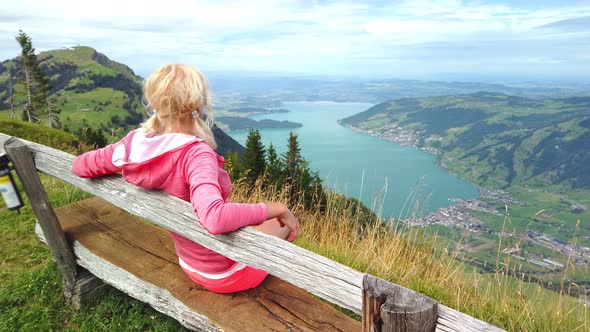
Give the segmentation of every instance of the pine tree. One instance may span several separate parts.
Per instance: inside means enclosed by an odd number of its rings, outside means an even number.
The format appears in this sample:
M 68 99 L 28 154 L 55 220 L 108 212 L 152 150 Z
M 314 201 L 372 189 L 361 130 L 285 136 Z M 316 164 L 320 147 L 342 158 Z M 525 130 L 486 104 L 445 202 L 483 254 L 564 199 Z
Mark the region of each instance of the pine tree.
M 287 151 L 282 156 L 282 160 L 285 166 L 284 171 L 285 184 L 289 186 L 289 198 L 294 202 L 299 196 L 301 187 L 300 184 L 301 171 L 304 160 L 301 155 L 297 135 L 292 132 L 289 133 L 288 144 Z
M 47 107 L 49 119 L 49 126 L 52 128 L 61 129 L 62 127 L 60 116 L 61 110 L 57 108 L 54 102 L 55 101 L 50 101 L 48 97 L 47 99 Z
M 39 112 L 45 104 L 50 87 L 48 83 L 48 79 L 42 72 L 38 65 L 35 50 L 32 46 L 31 38 L 20 29 L 18 34 L 15 38 L 21 47 L 21 52 L 20 57 L 23 65 L 24 83 L 27 96 L 27 102 L 25 106 L 25 113 L 27 121 L 32 122 L 39 122 Z
M 310 170 L 308 162 L 302 156 L 297 137 L 298 136 L 291 132 L 288 141 L 288 150 L 282 155 L 284 181 L 289 187 L 289 195 L 291 202 L 303 202 L 305 206 L 309 207 L 319 204 L 324 207 L 326 199 L 321 180 L 318 173 Z
M 303 159 L 301 155 L 301 152 L 297 138 L 297 135 L 292 132 L 290 132 L 288 140 L 288 144 L 287 151 L 283 154 L 282 159 L 285 166 L 286 173 L 286 177 L 289 182 L 296 182 L 298 175 L 300 169 L 302 165 Z
M 108 142 L 102 130 L 98 129 L 94 130 L 90 127 L 86 126 L 84 129 L 80 128 L 76 133 L 80 140 L 86 144 L 95 148 L 101 148 L 107 145 Z
M 35 50 L 32 46 L 31 38 L 19 29 L 19 33 L 16 37 L 17 42 L 21 45 L 21 60 L 23 64 L 24 78 L 27 95 L 27 102 L 25 108 L 27 121 L 32 122 L 38 122 L 37 112 L 33 104 L 33 68 L 36 64 L 36 57 L 34 53 Z
M 94 144 L 97 148 L 101 148 L 106 146 L 108 143 L 108 142 L 102 130 L 98 129 L 96 129 L 94 135 Z
M 255 129 L 250 129 L 247 139 L 244 153 L 242 157 L 242 165 L 243 175 L 250 184 L 254 184 L 259 177 L 264 173 L 266 167 L 264 147 L 261 140 L 260 132 Z
M 241 174 L 241 166 L 239 162 L 239 156 L 237 152 L 232 151 L 228 151 L 225 157 L 225 162 L 224 167 L 228 172 L 232 181 L 238 180 L 240 178 Z
M 265 174 L 266 184 L 273 186 L 278 190 L 282 189 L 283 177 L 283 173 L 284 165 L 278 155 L 271 142 L 267 150 L 267 157 Z
M 10 118 L 12 119 L 16 118 L 16 113 L 14 97 L 14 93 L 13 76 L 11 71 L 9 74 L 9 92 L 8 90 L 9 96 L 9 100 L 11 112 L 10 114 Z

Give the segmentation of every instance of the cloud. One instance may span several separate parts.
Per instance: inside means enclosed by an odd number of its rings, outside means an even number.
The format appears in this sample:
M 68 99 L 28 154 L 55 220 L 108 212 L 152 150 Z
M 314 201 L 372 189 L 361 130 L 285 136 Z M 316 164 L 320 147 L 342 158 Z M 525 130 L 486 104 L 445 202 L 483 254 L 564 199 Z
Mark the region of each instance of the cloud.
M 552 29 L 561 31 L 566 32 L 590 32 L 590 16 L 585 16 L 583 17 L 578 17 L 569 19 L 561 20 L 553 22 L 539 26 L 538 29 Z
M 360 2 L 350 1 L 303 1 L 287 0 L 265 1 L 205 1 L 171 0 L 166 1 L 110 0 L 83 4 L 78 1 L 56 1 L 25 0 L 4 3 L 0 20 L 0 59 L 15 57 L 19 50 L 14 38 L 19 28 L 30 34 L 37 49 L 42 50 L 82 44 L 93 47 L 117 61 L 124 62 L 141 73 L 147 73 L 165 62 L 186 62 L 207 70 L 256 70 L 298 73 L 372 75 L 405 75 L 450 72 L 496 71 L 514 74 L 544 70 L 555 74 L 555 66 L 562 68 L 564 73 L 588 74 L 588 58 L 581 55 L 590 53 L 589 37 L 590 5 L 568 4 L 545 6 L 531 2 L 529 6 L 453 0 L 433 1 Z

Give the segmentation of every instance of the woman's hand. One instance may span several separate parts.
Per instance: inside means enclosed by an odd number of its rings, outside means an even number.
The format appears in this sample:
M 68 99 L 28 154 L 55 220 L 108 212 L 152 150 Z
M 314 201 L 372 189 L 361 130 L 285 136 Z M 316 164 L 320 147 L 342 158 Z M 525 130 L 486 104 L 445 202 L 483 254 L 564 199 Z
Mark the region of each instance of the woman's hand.
M 278 217 L 277 218 L 277 219 L 281 225 L 281 226 L 285 226 L 289 228 L 290 231 L 288 237 L 287 236 L 287 241 L 292 242 L 298 237 L 299 231 L 299 225 L 298 221 L 289 209 L 286 209 L 286 212 L 282 215 Z
M 275 202 L 266 203 L 268 208 L 268 219 L 276 218 L 282 227 L 289 227 L 289 233 L 286 239 L 287 241 L 292 242 L 296 239 L 299 233 L 299 224 L 297 219 L 292 213 L 284 204 Z

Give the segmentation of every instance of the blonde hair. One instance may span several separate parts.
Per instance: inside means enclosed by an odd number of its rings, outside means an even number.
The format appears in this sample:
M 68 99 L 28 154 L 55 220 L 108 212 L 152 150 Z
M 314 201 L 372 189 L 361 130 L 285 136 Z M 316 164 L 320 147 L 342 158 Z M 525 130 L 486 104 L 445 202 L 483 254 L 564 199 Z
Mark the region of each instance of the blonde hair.
M 201 138 L 213 149 L 217 148 L 212 130 L 213 120 L 210 108 L 211 102 L 211 96 L 206 79 L 200 72 L 191 66 L 178 64 L 168 64 L 161 67 L 149 76 L 144 85 L 144 94 L 149 106 L 155 111 L 148 120 L 140 125 L 149 133 L 160 134 L 174 132 L 183 132 L 191 120 L 193 134 Z

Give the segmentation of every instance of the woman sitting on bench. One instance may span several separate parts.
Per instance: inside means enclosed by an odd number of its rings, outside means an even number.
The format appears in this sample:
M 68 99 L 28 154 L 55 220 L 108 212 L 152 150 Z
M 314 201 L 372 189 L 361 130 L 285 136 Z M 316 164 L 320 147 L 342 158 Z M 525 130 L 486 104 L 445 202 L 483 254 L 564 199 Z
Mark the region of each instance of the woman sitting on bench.
M 291 241 L 298 236 L 298 221 L 285 205 L 275 202 L 252 204 L 229 203 L 231 184 L 227 172 L 222 169 L 224 159 L 215 152 L 216 144 L 211 128 L 212 118 L 210 112 L 211 96 L 205 77 L 194 68 L 184 65 L 163 65 L 145 81 L 144 94 L 154 113 L 140 128 L 132 131 L 120 141 L 100 149 L 83 154 L 74 160 L 72 172 L 87 179 L 121 171 L 126 181 L 146 189 L 158 189 L 191 203 L 200 222 L 211 234 L 220 234 L 234 231 L 245 226 L 254 226 L 261 231 Z M 185 272 L 193 281 L 214 292 L 231 293 L 257 287 L 267 275 L 267 273 L 234 261 L 170 231 L 174 242 L 180 265 Z

